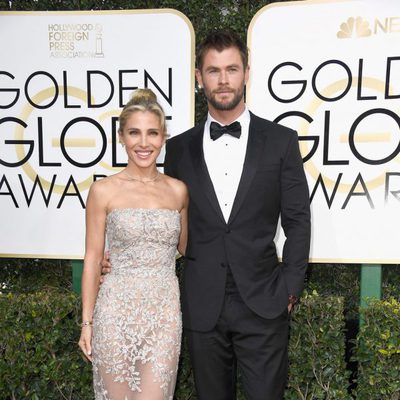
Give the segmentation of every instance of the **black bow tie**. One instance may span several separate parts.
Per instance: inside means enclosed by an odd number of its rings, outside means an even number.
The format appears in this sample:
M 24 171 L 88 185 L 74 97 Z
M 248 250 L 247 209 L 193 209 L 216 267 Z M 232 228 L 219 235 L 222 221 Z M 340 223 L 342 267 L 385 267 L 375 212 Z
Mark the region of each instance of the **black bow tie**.
M 241 127 L 240 122 L 236 121 L 229 125 L 223 126 L 222 126 L 216 122 L 212 121 L 210 125 L 210 136 L 212 140 L 215 140 L 219 138 L 224 134 L 229 134 L 237 138 L 240 138 L 241 132 Z

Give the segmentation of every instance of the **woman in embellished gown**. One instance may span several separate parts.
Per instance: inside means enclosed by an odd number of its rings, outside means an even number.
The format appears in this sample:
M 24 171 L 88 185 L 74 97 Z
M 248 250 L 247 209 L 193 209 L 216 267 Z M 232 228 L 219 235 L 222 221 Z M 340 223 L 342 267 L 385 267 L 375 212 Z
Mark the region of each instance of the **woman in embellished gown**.
M 93 364 L 95 400 L 173 400 L 181 338 L 181 318 L 178 283 L 175 272 L 176 249 L 183 255 L 186 245 L 188 196 L 186 187 L 182 182 L 159 173 L 156 167 L 156 160 L 166 139 L 165 115 L 153 92 L 148 89 L 138 89 L 124 108 L 119 119 L 119 138 L 128 155 L 128 166 L 121 172 L 93 183 L 88 194 L 86 213 L 86 248 L 82 281 L 82 329 L 79 344 L 84 354 Z M 101 269 L 100 263 L 103 257 L 106 239 L 113 268 L 99 289 Z

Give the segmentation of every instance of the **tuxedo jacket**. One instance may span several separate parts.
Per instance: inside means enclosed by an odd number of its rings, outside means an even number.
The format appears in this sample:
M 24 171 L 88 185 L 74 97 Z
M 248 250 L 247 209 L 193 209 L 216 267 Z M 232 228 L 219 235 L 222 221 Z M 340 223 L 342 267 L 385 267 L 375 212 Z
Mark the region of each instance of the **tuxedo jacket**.
M 250 309 L 263 318 L 274 318 L 283 313 L 288 304 L 289 295 L 300 296 L 308 262 L 310 235 L 310 217 L 309 194 L 296 132 L 290 129 L 250 114 L 249 134 L 243 170 L 228 222 L 223 217 L 204 158 L 203 149 L 203 139 L 205 120 L 193 128 L 168 140 L 166 146 L 165 173 L 183 181 L 188 187 L 190 199 L 188 214 L 188 241 L 182 279 L 181 298 L 184 327 L 198 331 L 208 331 L 216 325 L 224 300 L 227 265 L 231 271 L 242 299 Z M 282 257 L 282 263 L 278 262 L 274 240 L 279 218 L 286 237 Z

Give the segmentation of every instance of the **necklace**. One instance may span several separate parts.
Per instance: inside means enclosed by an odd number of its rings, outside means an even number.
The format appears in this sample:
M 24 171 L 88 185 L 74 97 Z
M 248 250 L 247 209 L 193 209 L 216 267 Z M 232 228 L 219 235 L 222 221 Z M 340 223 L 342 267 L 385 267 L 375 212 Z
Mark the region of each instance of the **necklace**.
M 155 176 L 151 178 L 145 178 L 135 177 L 131 175 L 125 170 L 123 172 L 129 179 L 130 180 L 138 181 L 144 184 L 156 181 L 159 177 L 160 173 L 157 169 L 157 172 Z

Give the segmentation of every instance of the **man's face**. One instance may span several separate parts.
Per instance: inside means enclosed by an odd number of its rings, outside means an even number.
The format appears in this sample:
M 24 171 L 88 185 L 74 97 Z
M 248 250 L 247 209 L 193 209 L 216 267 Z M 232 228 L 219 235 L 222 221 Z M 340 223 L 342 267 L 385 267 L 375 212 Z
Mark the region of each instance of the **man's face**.
M 219 52 L 215 49 L 211 49 L 206 52 L 204 57 L 202 69 L 196 71 L 196 77 L 200 86 L 204 88 L 204 92 L 210 107 L 220 111 L 228 111 L 235 110 L 237 106 L 244 102 L 244 87 L 247 82 L 249 73 L 249 67 L 244 68 L 239 50 L 235 47 L 230 47 Z

